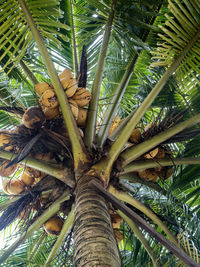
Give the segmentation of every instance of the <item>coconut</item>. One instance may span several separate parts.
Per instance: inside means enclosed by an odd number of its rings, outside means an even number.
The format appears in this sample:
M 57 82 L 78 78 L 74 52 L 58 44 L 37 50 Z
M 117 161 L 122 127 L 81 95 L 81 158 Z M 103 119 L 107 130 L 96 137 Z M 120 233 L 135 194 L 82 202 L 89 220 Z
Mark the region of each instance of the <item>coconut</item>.
M 14 134 L 24 135 L 31 134 L 31 132 L 32 130 L 27 128 L 24 124 L 20 123 L 22 124 L 20 124 L 11 132 Z
M 17 195 L 23 192 L 25 188 L 25 184 L 19 180 L 18 179 L 14 179 L 10 181 L 7 185 L 7 190 L 10 194 Z
M 22 173 L 20 177 L 20 179 L 25 185 L 30 186 L 33 184 L 35 179 L 33 178 L 35 177 L 32 177 L 25 173 Z
M 142 170 L 138 171 L 138 173 L 139 177 L 148 181 L 156 182 L 156 181 L 159 177 L 155 169 L 144 169 L 146 170 Z
M 78 126 L 84 127 L 86 122 L 87 116 L 87 109 L 81 108 L 79 106 L 78 110 L 78 114 L 77 123 Z
M 62 85 L 64 90 L 65 90 L 65 94 L 66 94 L 68 98 L 73 96 L 75 93 L 78 87 L 77 82 L 74 78 L 68 79 L 64 78 L 60 80 L 60 81 Z
M 24 126 L 30 129 L 40 128 L 44 123 L 46 119 L 44 114 L 40 108 L 34 106 L 29 108 L 28 108 L 24 114 L 22 119 Z
M 64 223 L 62 218 L 61 218 L 58 216 L 54 216 L 52 217 L 44 224 L 44 228 L 47 233 L 54 236 L 57 236 L 60 232 Z
M 90 91 L 84 88 L 80 88 L 82 87 L 78 88 L 76 92 L 73 96 L 72 99 L 76 102 L 79 107 L 82 107 L 88 104 L 91 98 L 91 94 Z
M 7 186 L 10 181 L 9 179 L 2 179 L 1 184 L 2 184 L 2 188 L 4 192 L 5 193 L 9 195 L 10 195 L 10 194 L 7 189 Z
M 134 129 L 129 139 L 131 140 L 129 141 L 135 144 L 138 144 L 140 142 L 141 138 L 142 137 L 141 132 L 139 128 L 135 128 L 137 129 Z
M 58 101 L 54 90 L 50 89 L 50 90 L 45 91 L 40 97 L 39 101 L 41 106 L 47 107 L 50 108 L 54 108 L 58 107 L 59 103 L 58 105 Z
M 45 116 L 47 120 L 57 119 L 60 115 L 60 112 L 58 107 L 54 108 L 51 108 L 45 107 L 43 111 Z
M 11 162 L 8 160 L 4 160 L 1 162 L 0 169 L 0 176 L 5 177 L 12 175 L 16 170 L 17 168 L 17 164 L 15 164 L 7 168 L 5 167 Z
M 116 213 L 112 213 L 110 214 L 111 218 L 112 227 L 114 228 L 118 228 L 120 225 L 122 221 L 122 218 Z
M 53 86 L 50 84 L 46 82 L 42 82 L 37 84 L 34 86 L 34 89 L 39 96 L 41 96 L 44 92 L 48 90 L 53 89 Z
M 78 106 L 74 100 L 70 99 L 69 98 L 69 102 L 71 109 L 72 113 L 77 121 L 78 118 L 78 113 L 79 111 Z
M 150 159 L 155 158 L 157 155 L 159 151 L 158 147 L 157 149 L 156 147 L 155 149 L 151 151 L 145 155 L 144 156 L 145 158 Z
M 59 74 L 59 79 L 63 79 L 63 78 L 67 79 L 71 79 L 74 78 L 73 75 L 72 71 L 70 69 L 66 68 L 62 71 L 63 72 Z
M 119 229 L 114 229 L 114 232 L 117 243 L 120 243 L 124 238 L 123 234 L 121 233 Z

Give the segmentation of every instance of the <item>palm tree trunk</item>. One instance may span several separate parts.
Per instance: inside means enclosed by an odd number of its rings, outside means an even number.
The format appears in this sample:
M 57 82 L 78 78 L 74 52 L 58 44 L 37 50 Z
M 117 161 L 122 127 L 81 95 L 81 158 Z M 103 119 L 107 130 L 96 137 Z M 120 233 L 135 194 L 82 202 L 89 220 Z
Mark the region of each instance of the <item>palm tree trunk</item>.
M 77 183 L 77 188 L 75 206 L 75 215 L 74 238 L 74 266 L 83 267 L 101 266 L 104 267 L 117 267 L 121 266 L 121 262 L 111 223 L 110 217 L 107 204 L 104 198 L 92 187 L 87 184 L 95 177 L 86 175 L 80 178 Z

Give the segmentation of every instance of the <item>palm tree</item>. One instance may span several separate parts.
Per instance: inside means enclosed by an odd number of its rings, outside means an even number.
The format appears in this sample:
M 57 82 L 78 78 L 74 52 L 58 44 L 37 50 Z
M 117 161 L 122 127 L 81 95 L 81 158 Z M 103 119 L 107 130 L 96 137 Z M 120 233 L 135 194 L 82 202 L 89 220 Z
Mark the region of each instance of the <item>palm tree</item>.
M 14 242 L 2 251 L 0 262 L 10 266 L 93 266 L 148 266 L 152 261 L 154 266 L 174 266 L 183 262 L 191 266 L 198 266 L 199 233 L 198 229 L 194 230 L 198 223 L 199 205 L 198 199 L 199 187 L 198 177 L 199 165 L 199 132 L 198 125 L 200 121 L 198 100 L 199 72 L 200 0 L 185 1 L 126 1 L 114 0 L 40 1 L 8 0 L 1 2 L 1 38 L 0 61 L 2 67 L 1 78 L 1 128 L 8 128 L 10 132 L 0 132 L 3 137 L 7 136 L 9 142 L 2 141 L 0 155 L 4 171 L 20 163 L 20 168 L 15 174 L 15 179 L 29 166 L 34 174 L 34 185 L 26 185 L 20 181 L 20 191 L 12 192 L 10 188 L 12 182 L 11 177 L 7 180 L 5 189 L 15 197 L 10 198 L 4 195 L 1 198 L 1 230 L 17 220 L 20 226 Z M 57 118 L 47 117 L 43 101 L 44 95 L 37 90 L 44 82 L 53 95 L 49 105 L 56 102 Z M 77 105 L 77 99 L 87 101 L 90 96 L 86 89 L 87 97 L 79 99 L 81 90 L 87 86 L 91 92 L 91 99 L 86 109 Z M 71 80 L 76 81 L 72 86 L 64 87 L 59 71 L 61 67 L 66 68 Z M 47 223 L 58 215 L 62 228 L 51 230 Z M 36 156 L 38 152 L 51 154 L 47 162 L 41 157 Z M 46 174 L 42 179 L 36 178 L 35 170 Z M 81 111 L 86 114 L 84 122 L 79 122 Z M 38 106 L 30 116 L 28 112 L 30 106 Z M 15 126 L 24 122 L 22 132 Z M 49 232 L 60 235 L 56 237 L 48 236 Z M 68 91 L 75 87 L 74 94 Z M 41 205 L 42 197 L 47 198 Z M 42 230 L 45 224 L 47 233 Z M 41 95 L 39 102 L 37 93 Z M 73 78 L 69 69 L 74 73 Z M 121 241 L 118 248 L 117 241 Z

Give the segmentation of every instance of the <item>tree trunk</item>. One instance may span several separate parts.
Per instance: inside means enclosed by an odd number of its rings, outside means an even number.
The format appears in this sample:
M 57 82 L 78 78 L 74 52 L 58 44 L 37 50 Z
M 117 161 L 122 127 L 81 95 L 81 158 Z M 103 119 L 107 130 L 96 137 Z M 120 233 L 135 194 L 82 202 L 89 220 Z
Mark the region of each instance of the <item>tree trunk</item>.
M 121 262 L 118 249 L 114 235 L 111 222 L 107 204 L 104 198 L 96 192 L 94 188 L 90 187 L 87 183 L 96 177 L 84 175 L 80 178 L 77 183 L 77 188 L 75 206 L 75 215 L 74 238 L 74 266 L 79 267 L 95 267 L 99 266 L 104 267 L 117 267 L 121 266 Z

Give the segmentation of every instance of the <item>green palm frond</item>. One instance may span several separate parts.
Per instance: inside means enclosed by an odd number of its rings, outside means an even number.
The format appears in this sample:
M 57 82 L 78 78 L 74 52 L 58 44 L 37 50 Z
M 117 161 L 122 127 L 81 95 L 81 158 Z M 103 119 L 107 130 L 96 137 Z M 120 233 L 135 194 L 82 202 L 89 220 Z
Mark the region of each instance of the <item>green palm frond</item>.
M 167 20 L 166 19 L 165 25 L 159 25 L 163 33 L 158 34 L 162 41 L 158 45 L 158 49 L 153 52 L 153 59 L 158 61 L 157 62 L 153 62 L 152 66 L 169 66 L 178 55 L 184 51 L 185 47 L 193 40 L 194 36 L 199 36 L 200 17 L 199 1 L 192 1 L 183 0 L 185 1 L 173 0 L 169 0 L 168 3 L 169 3 L 168 8 L 171 13 L 165 15 Z M 192 48 L 190 50 L 186 57 L 185 57 L 178 70 L 184 75 L 189 75 L 193 72 L 200 74 L 200 70 L 198 64 L 199 60 L 200 52 L 199 48 L 200 38 L 198 37 Z
M 25 54 L 29 46 L 33 41 L 31 32 L 27 25 L 27 23 L 24 16 L 19 3 L 13 0 L 8 0 L 6 1 L 1 1 L 0 6 L 2 15 L 0 19 L 0 28 L 1 32 L 0 41 L 1 44 L 0 49 L 0 59 L 3 70 L 8 74 L 11 72 L 14 67 L 18 64 Z M 59 1 L 50 0 L 50 1 L 37 1 L 27 1 L 27 4 L 31 12 L 35 22 L 38 28 L 44 39 L 47 38 L 60 47 L 60 43 L 56 36 L 58 36 L 66 41 L 68 39 L 63 33 L 59 32 L 60 28 L 67 30 L 70 28 L 66 25 L 65 25 L 58 21 L 58 18 L 62 16 L 58 6 Z

